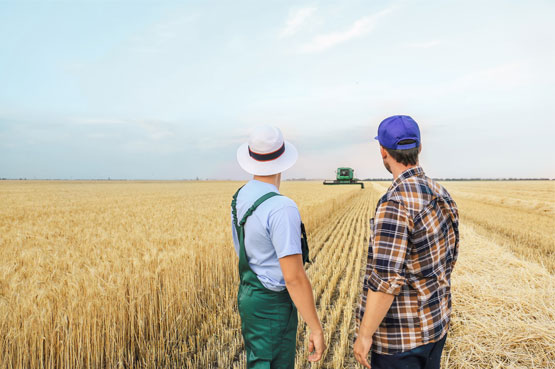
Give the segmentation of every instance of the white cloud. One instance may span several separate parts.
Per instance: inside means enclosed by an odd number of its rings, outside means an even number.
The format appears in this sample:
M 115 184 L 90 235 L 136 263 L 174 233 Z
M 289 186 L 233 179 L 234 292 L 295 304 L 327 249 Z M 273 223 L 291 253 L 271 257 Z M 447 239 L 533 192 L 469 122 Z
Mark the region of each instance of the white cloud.
M 390 7 L 371 15 L 363 17 L 357 20 L 346 30 L 329 33 L 316 36 L 312 41 L 302 46 L 300 50 L 302 52 L 309 53 L 322 51 L 336 45 L 361 36 L 368 33 L 374 29 L 379 19 L 383 18 L 394 10 L 394 7 Z
M 408 44 L 407 46 L 410 48 L 417 48 L 424 49 L 431 48 L 437 46 L 442 43 L 438 40 L 433 40 L 429 41 L 421 42 L 416 42 Z
M 291 11 L 284 27 L 280 33 L 280 38 L 290 37 L 299 31 L 299 30 L 313 14 L 317 9 L 314 7 L 305 7 L 292 12 Z

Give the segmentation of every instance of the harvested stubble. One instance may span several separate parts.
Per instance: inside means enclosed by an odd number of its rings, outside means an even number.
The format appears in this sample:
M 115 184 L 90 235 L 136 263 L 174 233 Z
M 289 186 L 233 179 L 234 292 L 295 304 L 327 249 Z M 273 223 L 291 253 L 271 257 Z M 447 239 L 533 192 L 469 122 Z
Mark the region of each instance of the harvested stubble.
M 461 229 L 462 236 L 459 260 L 453 278 L 453 323 L 444 354 L 444 368 L 555 368 L 555 276 L 537 263 L 526 261 L 509 252 L 507 247 L 488 240 L 485 236 L 479 234 L 470 226 L 463 225 Z
M 316 254 L 312 263 L 306 271 L 312 283 L 318 312 L 324 327 L 326 341 L 328 348 L 320 362 L 310 365 L 306 360 L 308 354 L 306 350 L 308 345 L 306 324 L 301 326 L 296 368 L 343 368 L 347 366 L 350 358 L 354 325 L 353 319 L 354 307 L 358 300 L 360 292 L 360 278 L 367 247 L 369 230 L 368 225 L 372 210 L 374 199 L 372 191 L 361 191 L 355 200 L 330 219 L 329 224 L 319 232 L 313 236 L 312 242 L 316 247 Z

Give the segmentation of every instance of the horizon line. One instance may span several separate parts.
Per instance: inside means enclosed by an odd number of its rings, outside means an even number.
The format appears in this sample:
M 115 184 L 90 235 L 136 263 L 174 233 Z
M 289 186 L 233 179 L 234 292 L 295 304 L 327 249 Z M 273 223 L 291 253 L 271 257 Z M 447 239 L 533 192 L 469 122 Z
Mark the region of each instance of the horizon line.
M 104 178 L 26 178 L 22 177 L 18 178 L 7 178 L 1 177 L 0 181 L 77 181 L 99 181 L 110 182 L 125 181 L 134 182 L 132 181 L 143 182 L 147 181 L 158 182 L 197 182 L 218 181 L 222 182 L 227 181 L 234 181 L 241 182 L 246 180 L 244 179 L 226 179 L 204 178 L 190 178 L 168 179 L 146 179 L 110 178 L 112 177 Z M 501 177 L 493 178 L 471 177 L 432 177 L 433 180 L 442 181 L 553 181 L 555 178 L 539 177 Z M 289 178 L 282 181 L 321 181 L 326 180 L 326 178 Z M 371 178 L 357 179 L 357 180 L 366 182 L 379 181 L 392 181 L 394 178 L 383 178 L 377 177 L 375 178 Z

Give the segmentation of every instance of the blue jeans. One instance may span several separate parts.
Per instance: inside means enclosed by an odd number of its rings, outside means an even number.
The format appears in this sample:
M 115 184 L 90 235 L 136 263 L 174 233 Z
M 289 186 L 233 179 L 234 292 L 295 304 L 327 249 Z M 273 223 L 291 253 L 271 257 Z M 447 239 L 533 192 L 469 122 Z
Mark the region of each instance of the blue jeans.
M 372 352 L 371 359 L 371 365 L 372 369 L 439 369 L 440 367 L 442 351 L 446 340 L 447 334 L 445 334 L 441 340 L 420 346 L 408 351 L 398 353 L 391 355 L 385 355 Z

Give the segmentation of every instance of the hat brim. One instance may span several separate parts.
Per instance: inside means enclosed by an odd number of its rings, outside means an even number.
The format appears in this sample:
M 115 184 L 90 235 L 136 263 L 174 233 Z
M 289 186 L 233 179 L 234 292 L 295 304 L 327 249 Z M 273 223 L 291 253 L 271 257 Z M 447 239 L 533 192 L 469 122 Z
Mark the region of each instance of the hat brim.
M 252 158 L 249 154 L 248 143 L 241 145 L 237 151 L 237 160 L 241 168 L 247 172 L 254 175 L 271 175 L 280 173 L 292 167 L 295 163 L 297 161 L 298 155 L 297 149 L 288 141 L 284 141 L 285 149 L 282 155 L 273 160 L 267 161 L 259 161 Z

